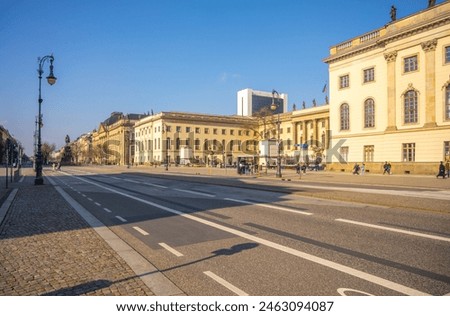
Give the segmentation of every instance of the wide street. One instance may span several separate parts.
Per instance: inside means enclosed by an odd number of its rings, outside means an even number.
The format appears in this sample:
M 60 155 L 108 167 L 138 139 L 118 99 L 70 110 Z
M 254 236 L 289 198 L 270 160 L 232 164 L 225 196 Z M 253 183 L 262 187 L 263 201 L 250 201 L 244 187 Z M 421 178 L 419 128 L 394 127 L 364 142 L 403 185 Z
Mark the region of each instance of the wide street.
M 188 295 L 429 295 L 441 296 L 450 294 L 450 181 L 429 177 L 417 177 L 405 183 L 404 177 L 369 175 L 363 177 L 325 173 L 308 173 L 301 178 L 293 172 L 286 172 L 283 180 L 272 177 L 238 176 L 234 169 L 176 168 L 133 168 L 104 167 L 65 167 L 60 171 L 45 170 L 46 177 L 59 188 L 64 197 L 90 212 L 124 241 L 152 264 L 182 292 Z

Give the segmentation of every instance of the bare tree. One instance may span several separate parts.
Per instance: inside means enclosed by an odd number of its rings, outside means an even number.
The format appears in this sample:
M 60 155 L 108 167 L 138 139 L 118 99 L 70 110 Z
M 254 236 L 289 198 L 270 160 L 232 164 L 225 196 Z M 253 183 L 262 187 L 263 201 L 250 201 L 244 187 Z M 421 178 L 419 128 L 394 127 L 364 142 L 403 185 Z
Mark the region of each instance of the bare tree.
M 42 157 L 44 164 L 48 164 L 51 154 L 55 151 L 56 145 L 54 144 L 50 144 L 46 142 L 43 142 L 41 146 Z

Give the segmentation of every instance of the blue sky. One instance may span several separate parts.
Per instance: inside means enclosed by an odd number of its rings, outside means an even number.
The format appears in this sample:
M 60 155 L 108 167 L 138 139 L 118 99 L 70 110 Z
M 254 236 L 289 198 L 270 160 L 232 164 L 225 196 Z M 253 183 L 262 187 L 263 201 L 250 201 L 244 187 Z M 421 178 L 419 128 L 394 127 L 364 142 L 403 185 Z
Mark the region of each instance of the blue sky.
M 236 92 L 242 89 L 275 90 L 289 95 L 289 110 L 293 103 L 311 105 L 314 98 L 321 105 L 324 101 L 323 86 L 328 80 L 327 66 L 322 60 L 327 57 L 331 46 L 383 26 L 390 21 L 389 13 L 391 5 L 397 6 L 397 19 L 427 8 L 427 0 L 330 0 L 314 1 L 292 0 L 172 0 L 161 1 L 76 0 L 0 0 L 0 124 L 7 128 L 23 145 L 27 154 L 33 153 L 33 135 L 38 108 L 38 94 L 37 57 L 54 54 L 54 74 L 59 79 L 53 87 L 43 82 L 42 94 L 44 100 L 42 106 L 44 125 L 42 132 L 42 140 L 62 147 L 67 134 L 73 139 L 94 129 L 114 111 L 133 113 L 176 111 L 229 115 L 236 113 Z M 48 75 L 48 64 L 44 64 L 44 77 Z

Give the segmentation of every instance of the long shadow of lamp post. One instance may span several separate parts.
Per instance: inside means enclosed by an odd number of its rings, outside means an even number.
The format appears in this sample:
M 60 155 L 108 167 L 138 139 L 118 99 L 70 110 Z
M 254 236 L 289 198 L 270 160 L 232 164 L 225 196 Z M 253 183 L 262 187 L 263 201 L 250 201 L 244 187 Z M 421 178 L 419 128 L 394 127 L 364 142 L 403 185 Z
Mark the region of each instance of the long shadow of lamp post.
M 38 72 L 39 78 L 39 97 L 38 101 L 39 105 L 38 122 L 38 136 L 37 151 L 35 159 L 36 161 L 36 172 L 35 185 L 42 185 L 43 183 L 42 171 L 43 165 L 41 146 L 42 146 L 41 141 L 41 130 L 42 124 L 41 105 L 43 100 L 41 96 L 41 82 L 43 71 L 43 66 L 46 61 L 50 61 L 50 73 L 48 77 L 46 77 L 48 84 L 52 85 L 56 82 L 56 78 L 53 73 L 53 63 L 54 59 L 53 55 L 48 55 L 42 58 L 38 58 L 39 66 Z
M 278 178 L 282 178 L 281 165 L 281 151 L 280 124 L 280 114 L 278 110 L 277 123 L 277 164 L 276 177 Z M 270 105 L 270 109 L 275 112 L 277 110 L 280 105 L 275 103 L 275 94 L 277 95 L 277 99 L 279 99 L 279 94 L 276 90 L 272 90 L 272 104 Z

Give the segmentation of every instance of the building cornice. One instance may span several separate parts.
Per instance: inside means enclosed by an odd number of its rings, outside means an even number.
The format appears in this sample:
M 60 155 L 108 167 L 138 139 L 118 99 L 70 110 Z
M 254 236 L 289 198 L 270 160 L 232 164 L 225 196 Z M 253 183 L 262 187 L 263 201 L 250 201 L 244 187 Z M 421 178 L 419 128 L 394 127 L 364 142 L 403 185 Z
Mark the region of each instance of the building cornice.
M 384 27 L 375 31 L 335 46 L 334 49 L 341 47 L 343 47 L 341 51 L 336 52 L 323 60 L 325 63 L 329 64 L 344 60 L 376 49 L 384 48 L 389 44 L 399 40 L 413 36 L 445 25 L 450 24 L 450 17 L 449 10 L 444 7 L 446 6 L 450 6 L 450 2 L 441 4 L 443 10 L 430 19 L 425 19 L 422 21 L 401 27 L 398 27 L 401 23 L 410 18 L 414 18 L 416 15 L 425 14 L 423 11 L 395 22 L 388 24 Z M 365 41 L 361 44 L 362 39 L 372 34 L 382 34 L 384 35 L 374 36 L 369 40 Z

